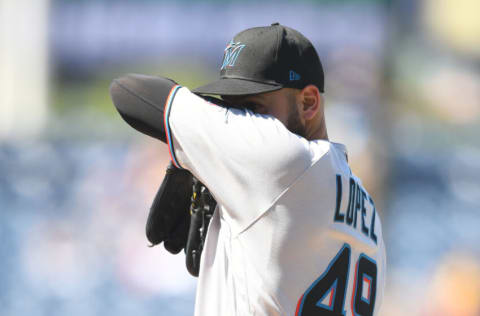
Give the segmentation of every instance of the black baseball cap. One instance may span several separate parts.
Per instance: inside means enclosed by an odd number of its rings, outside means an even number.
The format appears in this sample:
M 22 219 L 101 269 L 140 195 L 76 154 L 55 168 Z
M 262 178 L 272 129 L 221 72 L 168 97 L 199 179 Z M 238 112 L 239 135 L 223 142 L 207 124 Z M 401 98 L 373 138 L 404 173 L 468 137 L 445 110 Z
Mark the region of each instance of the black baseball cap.
M 216 81 L 194 89 L 193 92 L 200 94 L 225 95 L 249 95 L 272 91 L 287 87 L 301 89 L 310 84 L 316 85 L 320 91 L 324 93 L 324 75 L 323 68 L 317 53 L 311 42 L 299 32 L 293 29 L 274 22 L 271 26 L 251 28 L 238 33 L 230 42 L 225 49 L 223 60 L 220 71 L 220 78 Z

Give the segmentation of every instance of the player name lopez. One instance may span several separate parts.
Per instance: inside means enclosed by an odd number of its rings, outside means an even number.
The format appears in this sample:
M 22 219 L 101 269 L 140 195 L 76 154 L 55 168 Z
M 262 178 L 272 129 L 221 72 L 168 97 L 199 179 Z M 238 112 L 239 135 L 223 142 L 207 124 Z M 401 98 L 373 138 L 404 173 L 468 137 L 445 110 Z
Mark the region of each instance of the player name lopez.
M 342 223 L 359 230 L 363 234 L 377 244 L 377 237 L 375 233 L 375 222 L 376 212 L 373 200 L 366 192 L 366 190 L 351 176 L 349 180 L 349 185 L 348 204 L 346 203 L 342 204 L 342 179 L 340 175 L 336 175 L 337 190 L 336 201 L 336 206 L 334 218 L 334 222 Z

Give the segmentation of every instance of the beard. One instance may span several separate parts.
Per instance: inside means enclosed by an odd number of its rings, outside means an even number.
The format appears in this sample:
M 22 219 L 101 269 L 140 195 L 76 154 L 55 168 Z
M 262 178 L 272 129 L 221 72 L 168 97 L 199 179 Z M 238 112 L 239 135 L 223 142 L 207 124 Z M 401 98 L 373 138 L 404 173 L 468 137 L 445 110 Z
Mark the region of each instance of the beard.
M 289 131 L 293 133 L 303 137 L 306 138 L 306 129 L 304 125 L 302 125 L 302 123 L 300 119 L 300 116 L 296 102 L 296 98 L 292 97 L 289 103 L 290 104 L 288 116 L 287 121 L 287 126 L 286 126 Z

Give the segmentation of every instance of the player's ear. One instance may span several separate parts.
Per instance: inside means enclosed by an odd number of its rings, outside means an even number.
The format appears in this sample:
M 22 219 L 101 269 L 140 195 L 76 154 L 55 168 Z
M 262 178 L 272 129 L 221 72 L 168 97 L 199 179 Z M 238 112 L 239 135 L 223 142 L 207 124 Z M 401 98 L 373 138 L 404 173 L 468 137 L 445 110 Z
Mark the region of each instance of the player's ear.
M 308 85 L 302 89 L 300 93 L 301 110 L 301 114 L 306 121 L 311 120 L 318 112 L 323 106 L 323 99 L 318 89 L 315 85 Z

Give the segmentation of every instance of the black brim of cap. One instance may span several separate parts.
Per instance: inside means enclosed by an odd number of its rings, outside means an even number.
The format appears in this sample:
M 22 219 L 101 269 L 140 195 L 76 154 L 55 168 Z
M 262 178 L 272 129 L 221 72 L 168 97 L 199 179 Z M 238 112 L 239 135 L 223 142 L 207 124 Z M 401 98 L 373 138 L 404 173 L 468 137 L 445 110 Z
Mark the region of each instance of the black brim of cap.
M 218 80 L 192 90 L 194 93 L 201 94 L 224 95 L 228 96 L 245 95 L 249 95 L 256 94 L 278 90 L 284 87 L 282 84 L 257 82 L 244 79 L 232 78 L 222 78 Z

